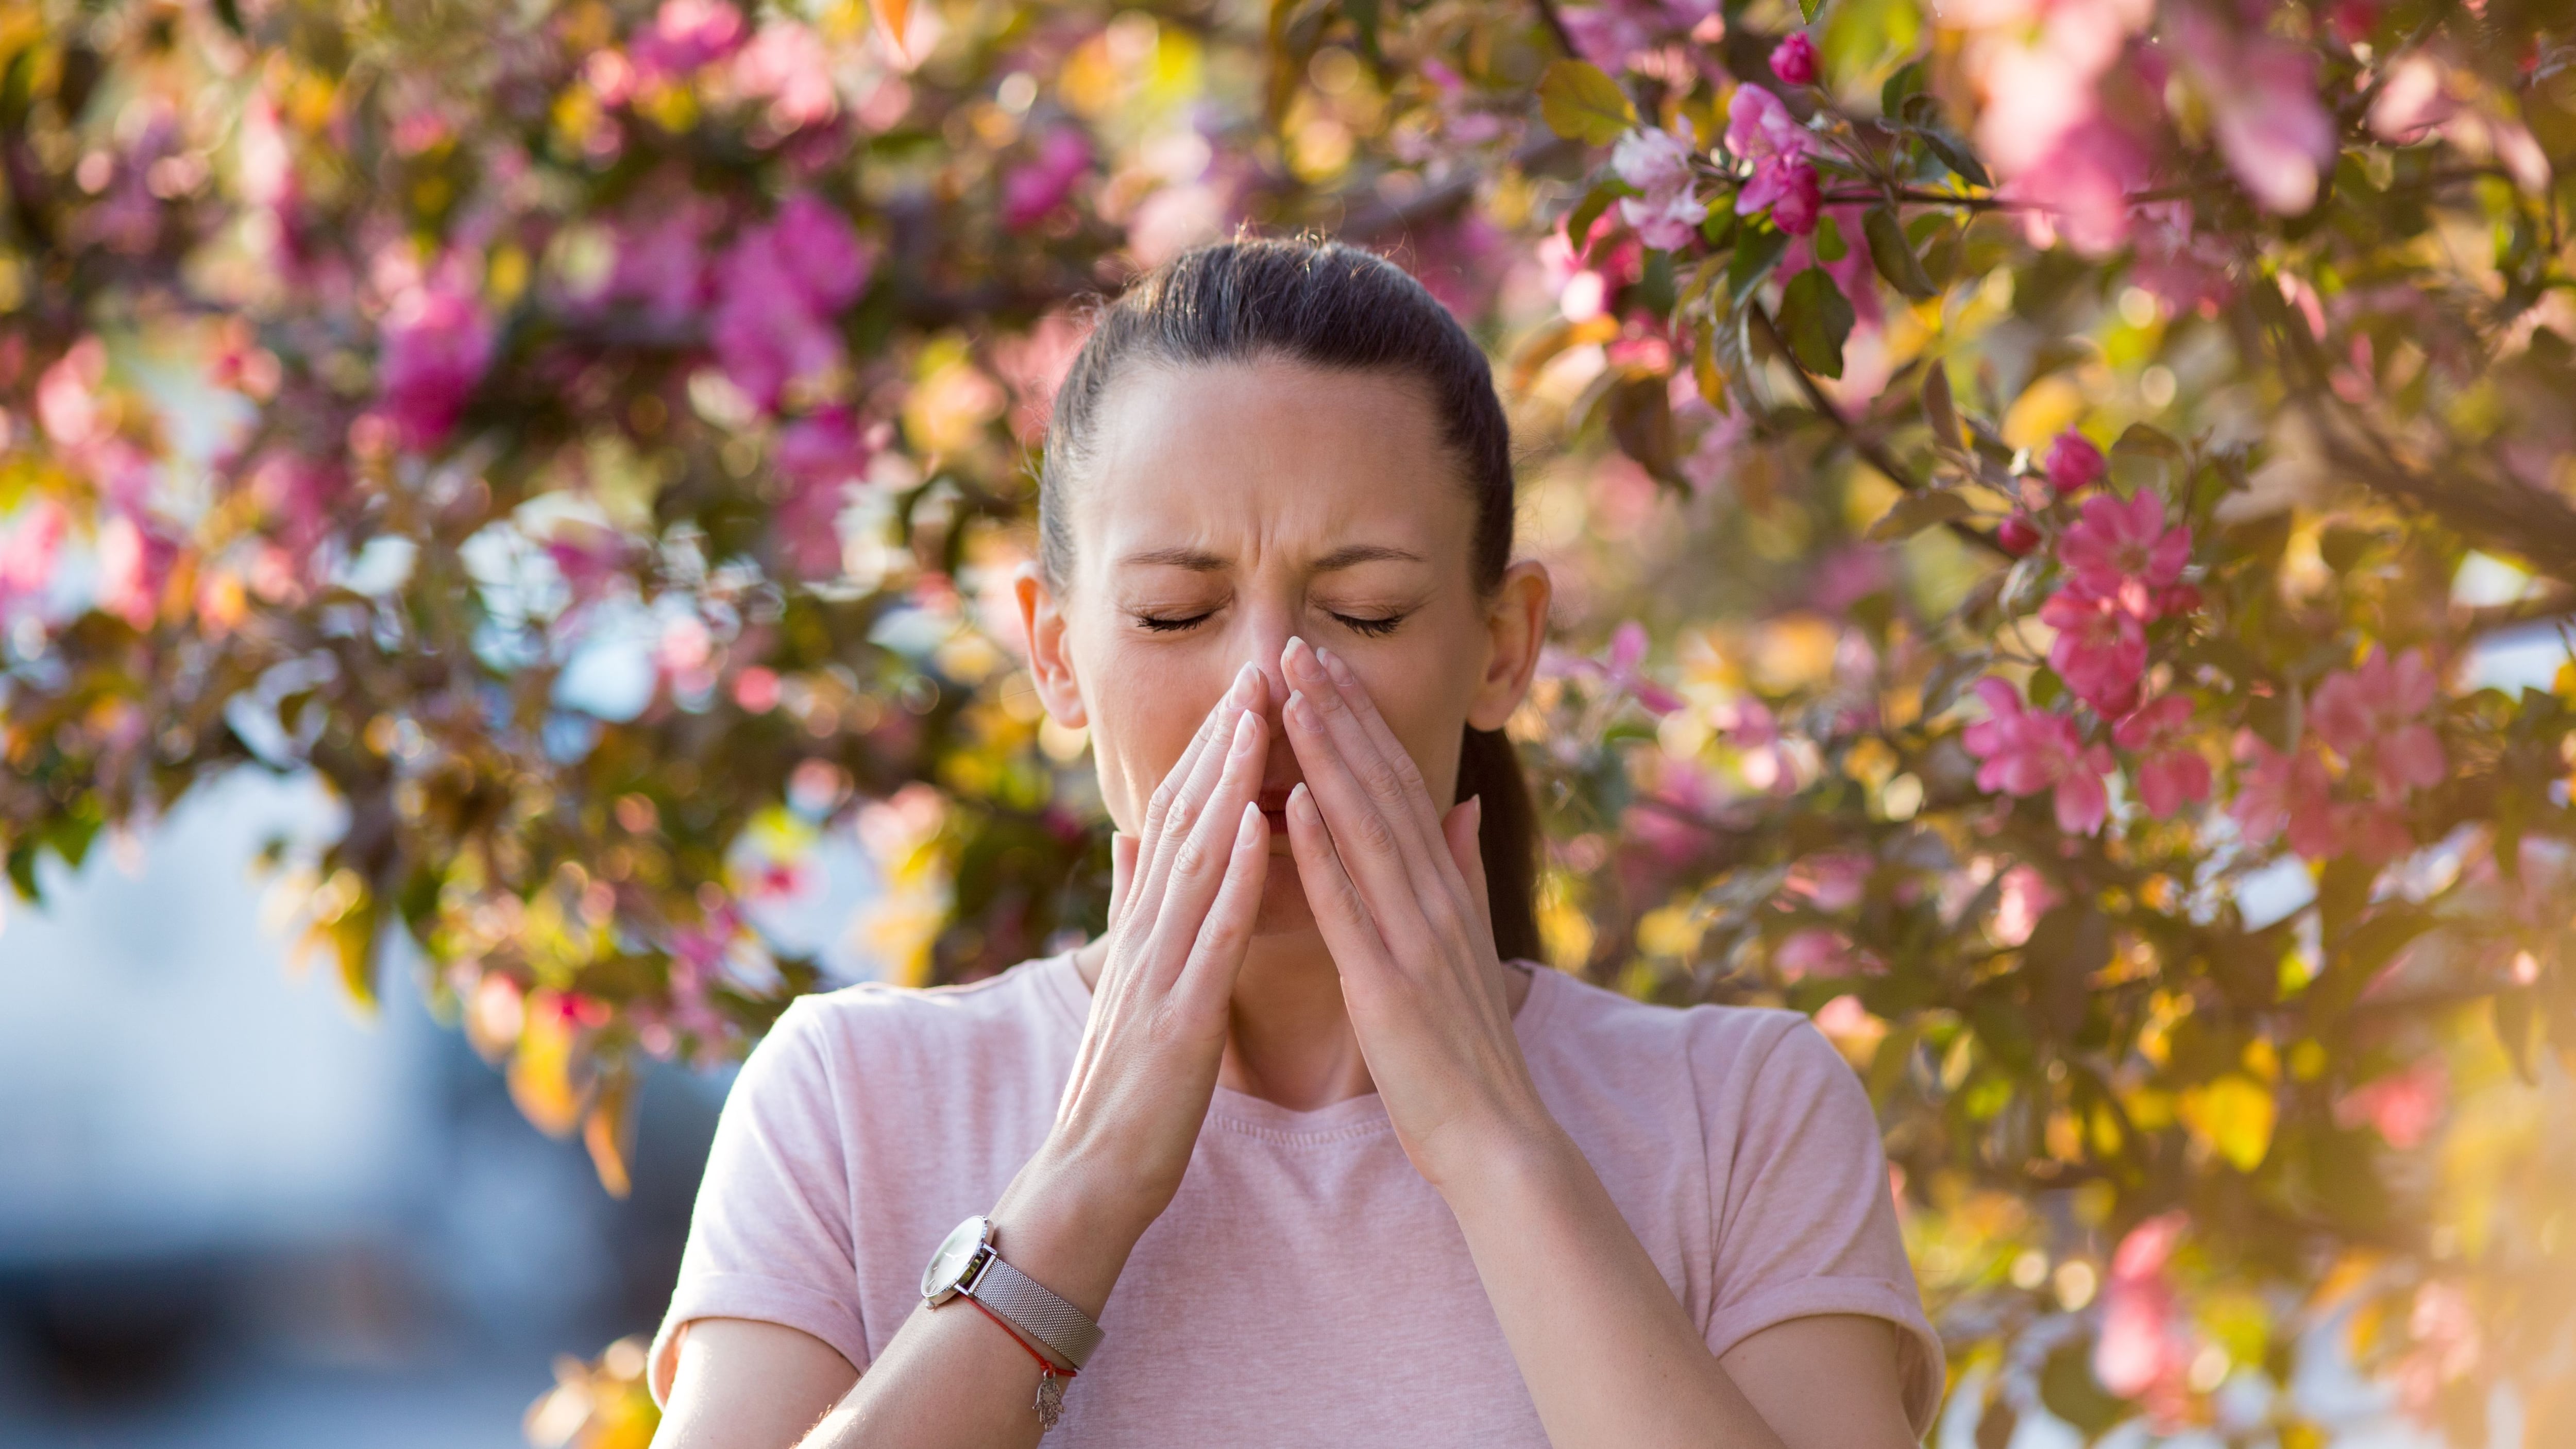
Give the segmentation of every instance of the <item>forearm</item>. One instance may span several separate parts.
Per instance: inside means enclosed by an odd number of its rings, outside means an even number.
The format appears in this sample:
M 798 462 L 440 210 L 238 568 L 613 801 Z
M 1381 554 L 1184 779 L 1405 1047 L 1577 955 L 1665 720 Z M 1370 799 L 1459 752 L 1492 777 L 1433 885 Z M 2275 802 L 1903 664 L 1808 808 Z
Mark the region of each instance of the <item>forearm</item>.
M 1024 1449 L 1039 1442 L 1042 1426 L 1035 1404 L 1042 1374 L 1031 1350 L 974 1304 L 954 1297 L 936 1309 L 917 1304 L 898 1332 L 840 1403 L 800 1443 L 799 1449 Z M 1042 1151 L 1015 1179 L 992 1210 L 996 1246 L 1011 1264 L 1097 1320 L 1145 1224 L 1153 1218 L 1101 1186 L 1099 1173 Z
M 1663 1446 L 1781 1449 L 1782 1442 L 1710 1352 L 1685 1311 L 1575 1144 L 1551 1121 L 1524 1133 L 1513 1147 L 1483 1155 L 1477 1173 L 1442 1188 L 1554 1449 L 1659 1449 Z

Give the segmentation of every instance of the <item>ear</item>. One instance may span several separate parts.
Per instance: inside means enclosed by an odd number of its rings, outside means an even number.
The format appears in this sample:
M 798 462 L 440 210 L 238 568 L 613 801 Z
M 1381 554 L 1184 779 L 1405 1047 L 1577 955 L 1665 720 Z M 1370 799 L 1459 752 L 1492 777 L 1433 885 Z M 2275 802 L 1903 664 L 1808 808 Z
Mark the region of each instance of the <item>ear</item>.
M 1040 700 L 1052 720 L 1062 728 L 1073 729 L 1087 727 L 1087 712 L 1067 647 L 1066 619 L 1056 600 L 1043 581 L 1034 562 L 1022 564 L 1012 582 L 1027 641 L 1027 655 Z
M 1544 565 L 1532 559 L 1511 564 L 1493 597 L 1488 611 L 1489 650 L 1486 665 L 1467 715 L 1467 724 L 1482 731 L 1502 728 L 1528 691 L 1541 653 L 1553 583 Z

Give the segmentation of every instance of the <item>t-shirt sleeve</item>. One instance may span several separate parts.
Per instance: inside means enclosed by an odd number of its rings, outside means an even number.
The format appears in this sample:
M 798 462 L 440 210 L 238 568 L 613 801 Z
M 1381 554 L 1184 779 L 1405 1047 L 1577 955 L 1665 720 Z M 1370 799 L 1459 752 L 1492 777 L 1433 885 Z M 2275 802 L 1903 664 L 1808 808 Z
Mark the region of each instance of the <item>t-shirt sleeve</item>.
M 1858 1314 L 1887 1319 L 1899 1329 L 1899 1365 L 1907 1413 L 1917 1436 L 1930 1431 L 1944 1388 L 1943 1346 L 1924 1313 L 1896 1218 L 1877 1122 L 1865 1088 L 1824 1036 L 1801 1016 L 1740 1042 L 1752 1069 L 1704 1060 L 1700 1066 L 1739 1092 L 1734 1141 L 1710 1144 L 1718 1220 L 1711 1316 L 1704 1329 L 1710 1350 L 1720 1356 L 1760 1330 L 1791 1319 L 1822 1314 Z
M 730 1317 L 767 1321 L 802 1330 L 833 1348 L 862 1371 L 870 1358 L 857 1296 L 847 1164 L 828 1056 L 818 1038 L 821 1022 L 806 1000 L 792 1003 L 745 1062 L 723 1105 L 695 1205 L 673 1297 L 650 1348 L 648 1383 L 656 1403 L 666 1402 L 676 1368 L 679 1329 L 695 1318 Z

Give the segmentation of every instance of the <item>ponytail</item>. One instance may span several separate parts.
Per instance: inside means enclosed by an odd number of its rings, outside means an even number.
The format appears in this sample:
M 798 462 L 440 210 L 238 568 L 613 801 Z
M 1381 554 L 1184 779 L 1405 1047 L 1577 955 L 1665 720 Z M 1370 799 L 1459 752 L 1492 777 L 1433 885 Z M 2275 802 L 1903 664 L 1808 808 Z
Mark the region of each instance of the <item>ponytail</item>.
M 1535 908 L 1539 834 L 1535 809 L 1516 747 L 1501 730 L 1483 731 L 1469 726 L 1464 732 L 1455 799 L 1481 799 L 1479 843 L 1497 952 L 1505 960 L 1542 958 Z

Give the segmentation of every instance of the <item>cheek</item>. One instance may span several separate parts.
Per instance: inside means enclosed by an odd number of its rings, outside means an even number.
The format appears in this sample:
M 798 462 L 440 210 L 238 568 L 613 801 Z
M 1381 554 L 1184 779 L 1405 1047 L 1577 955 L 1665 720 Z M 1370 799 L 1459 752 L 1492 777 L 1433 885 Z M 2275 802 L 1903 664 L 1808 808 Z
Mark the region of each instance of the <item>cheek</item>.
M 1111 647 L 1086 674 L 1086 700 L 1094 756 L 1106 805 L 1120 830 L 1138 832 L 1152 794 L 1187 747 L 1210 708 L 1220 696 L 1229 678 L 1199 679 L 1206 671 L 1173 659 L 1143 659 Z
M 1475 683 L 1472 673 L 1459 669 L 1455 652 L 1416 658 L 1407 655 L 1353 663 L 1382 718 L 1421 771 L 1435 803 L 1445 809 L 1451 802 L 1463 728 Z

